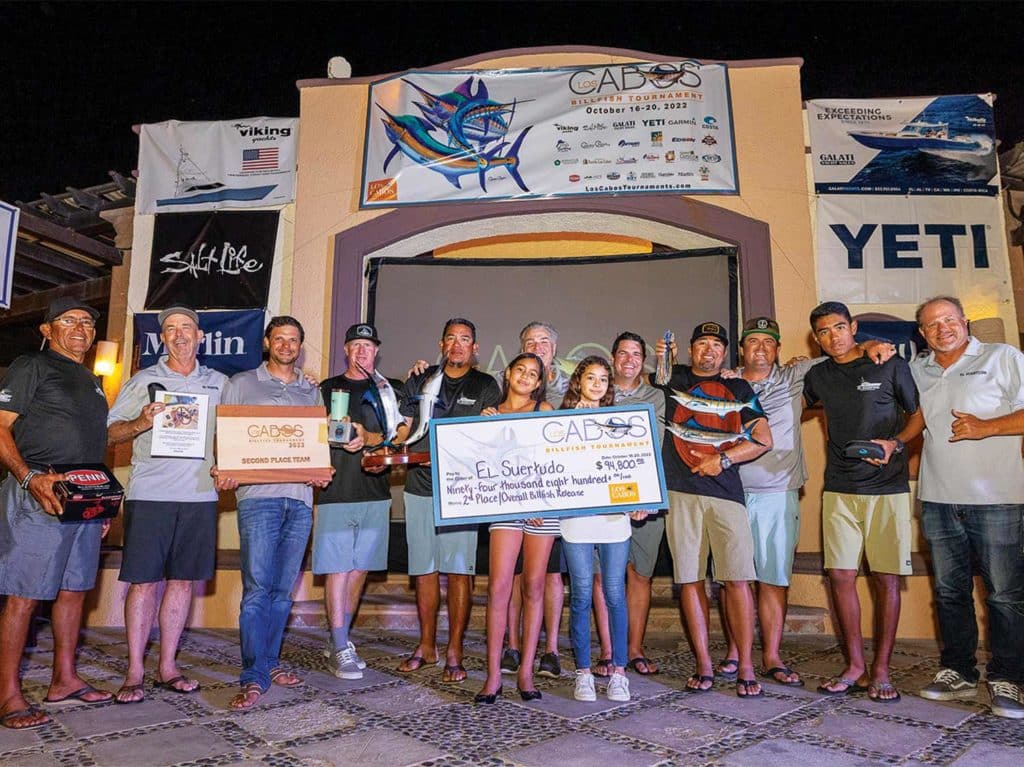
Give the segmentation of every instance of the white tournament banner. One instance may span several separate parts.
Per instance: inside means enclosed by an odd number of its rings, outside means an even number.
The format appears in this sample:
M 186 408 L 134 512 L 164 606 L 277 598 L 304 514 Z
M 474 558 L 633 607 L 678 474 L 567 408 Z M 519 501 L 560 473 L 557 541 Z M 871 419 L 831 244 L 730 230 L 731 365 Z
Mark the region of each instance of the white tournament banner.
M 141 126 L 140 137 L 139 176 L 136 198 L 136 212 L 144 214 L 285 205 L 293 200 L 297 158 L 298 118 L 253 117 L 245 119 L 211 122 L 182 122 L 175 120 Z
M 435 523 L 439 526 L 545 517 L 558 517 L 645 510 L 653 511 L 667 507 L 667 494 L 652 406 L 642 405 L 433 420 L 430 424 Z
M 933 196 L 822 195 L 817 201 L 817 263 L 819 300 L 835 300 L 855 304 L 878 303 L 915 304 L 937 294 L 957 295 L 967 304 L 978 300 L 990 304 L 1012 298 L 1001 209 L 998 199 L 985 197 Z
M 611 193 L 738 193 L 727 66 L 690 61 L 596 65 L 584 68 L 406 73 L 372 84 L 369 93 L 361 207 L 468 200 Z
M 848 194 L 997 195 L 999 186 L 991 93 L 929 97 L 874 99 L 826 99 L 807 101 L 807 110 L 815 191 L 819 194 Z

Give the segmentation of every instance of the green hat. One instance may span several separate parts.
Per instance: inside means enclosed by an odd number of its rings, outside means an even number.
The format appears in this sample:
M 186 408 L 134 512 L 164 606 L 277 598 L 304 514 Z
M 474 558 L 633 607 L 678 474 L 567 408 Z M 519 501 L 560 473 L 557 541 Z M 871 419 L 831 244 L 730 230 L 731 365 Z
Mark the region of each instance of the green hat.
M 756 333 L 768 335 L 778 341 L 780 340 L 780 331 L 778 323 L 773 319 L 766 317 L 757 317 L 745 322 L 741 337 L 741 343 L 748 335 Z

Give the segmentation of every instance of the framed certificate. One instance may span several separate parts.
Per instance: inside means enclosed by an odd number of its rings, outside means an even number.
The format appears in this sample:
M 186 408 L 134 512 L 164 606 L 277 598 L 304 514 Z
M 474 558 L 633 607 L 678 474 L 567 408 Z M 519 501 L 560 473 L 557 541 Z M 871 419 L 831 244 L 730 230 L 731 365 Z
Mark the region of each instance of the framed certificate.
M 209 413 L 209 395 L 158 390 L 154 392 L 154 402 L 164 404 L 164 410 L 154 416 L 150 456 L 159 457 L 205 458 L 206 447 L 207 425 Z
M 327 436 L 327 413 L 323 407 L 218 405 L 217 410 L 216 437 L 218 470 L 221 475 L 233 478 L 244 484 L 288 483 L 330 479 L 333 474 Z
M 593 409 L 561 410 L 480 417 L 431 420 L 431 458 L 435 522 L 438 526 L 542 517 L 575 516 L 668 508 L 667 493 L 652 405 L 639 405 Z

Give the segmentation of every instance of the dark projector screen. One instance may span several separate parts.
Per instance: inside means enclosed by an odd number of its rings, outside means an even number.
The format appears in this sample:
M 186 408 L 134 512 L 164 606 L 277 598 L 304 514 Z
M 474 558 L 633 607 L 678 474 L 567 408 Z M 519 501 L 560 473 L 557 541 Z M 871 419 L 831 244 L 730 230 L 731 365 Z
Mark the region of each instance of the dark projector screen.
M 527 323 L 538 320 L 550 323 L 559 331 L 557 356 L 570 373 L 575 362 L 592 353 L 608 357 L 613 339 L 625 329 L 640 334 L 648 343 L 647 368 L 654 370 L 654 345 L 667 329 L 675 332 L 683 363 L 691 330 L 697 323 L 712 319 L 730 328 L 730 338 L 736 338 L 738 297 L 735 248 L 719 248 L 637 256 L 552 260 L 376 259 L 368 266 L 368 320 L 376 325 L 383 343 L 378 366 L 386 375 L 402 379 L 415 359 L 439 360 L 438 342 L 446 319 L 465 316 L 476 324 L 479 347 L 478 368 L 490 372 L 500 371 L 519 351 L 519 332 Z M 735 343 L 730 344 L 730 360 L 735 361 Z

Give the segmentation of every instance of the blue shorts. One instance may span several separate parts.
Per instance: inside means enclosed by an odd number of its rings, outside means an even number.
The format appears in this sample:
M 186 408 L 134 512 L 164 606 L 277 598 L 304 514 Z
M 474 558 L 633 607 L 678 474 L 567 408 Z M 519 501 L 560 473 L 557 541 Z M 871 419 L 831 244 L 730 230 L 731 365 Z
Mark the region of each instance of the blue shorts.
M 98 568 L 102 524 L 101 520 L 64 524 L 56 517 L 45 513 L 28 491 L 22 490 L 11 474 L 0 487 L 0 504 L 4 508 L 0 518 L 0 593 L 35 600 L 54 600 L 60 591 L 88 591 L 94 587 Z
M 749 515 L 754 544 L 754 562 L 757 581 L 768 584 L 788 588 L 791 579 L 795 552 L 799 537 L 800 523 L 798 490 L 778 492 L 745 494 L 746 506 Z
M 387 564 L 390 523 L 389 512 L 391 504 L 389 500 L 321 504 L 317 506 L 313 532 L 312 561 L 313 573 L 318 575 L 349 572 L 354 570 L 369 571 L 387 570 Z
M 454 574 L 475 575 L 478 526 L 470 525 L 438 528 L 434 525 L 433 502 L 432 497 L 417 496 L 404 492 L 409 576 L 425 575 L 436 572 Z

